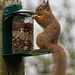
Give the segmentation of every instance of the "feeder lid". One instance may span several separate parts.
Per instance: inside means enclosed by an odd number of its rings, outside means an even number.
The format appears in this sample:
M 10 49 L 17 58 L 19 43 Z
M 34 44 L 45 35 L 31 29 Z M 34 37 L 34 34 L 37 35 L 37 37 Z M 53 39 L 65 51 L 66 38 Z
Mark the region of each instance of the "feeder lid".
M 3 19 L 9 15 L 16 13 L 27 13 L 31 15 L 33 15 L 33 12 L 29 10 L 23 10 L 21 6 L 19 5 L 13 4 L 15 5 L 10 5 L 5 8 L 3 14 Z

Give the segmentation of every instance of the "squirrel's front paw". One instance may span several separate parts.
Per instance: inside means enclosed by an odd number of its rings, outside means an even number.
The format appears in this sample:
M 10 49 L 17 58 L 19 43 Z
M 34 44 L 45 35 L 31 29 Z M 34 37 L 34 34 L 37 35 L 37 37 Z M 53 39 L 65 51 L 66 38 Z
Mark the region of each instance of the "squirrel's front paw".
M 36 19 L 37 17 L 37 15 L 32 15 L 32 19 Z

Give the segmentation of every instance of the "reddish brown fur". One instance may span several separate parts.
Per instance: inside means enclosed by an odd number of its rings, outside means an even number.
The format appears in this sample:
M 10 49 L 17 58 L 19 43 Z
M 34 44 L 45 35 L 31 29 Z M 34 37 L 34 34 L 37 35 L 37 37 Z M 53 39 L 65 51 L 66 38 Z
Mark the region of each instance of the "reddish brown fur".
M 63 48 L 62 48 L 56 44 L 51 45 L 53 44 L 51 44 L 48 49 L 52 49 L 54 62 L 53 73 L 52 71 L 53 74 L 51 75 L 65 75 L 66 71 L 66 65 L 67 61 L 65 52 L 64 52 Z
M 67 58 L 66 60 L 66 55 L 63 49 L 63 47 L 62 49 L 59 45 L 58 47 L 58 40 L 60 33 L 60 25 L 56 18 L 55 17 L 52 12 L 48 1 L 47 0 L 46 4 L 44 0 L 43 3 L 39 5 L 36 9 L 34 13 L 38 15 L 33 15 L 32 18 L 36 20 L 39 25 L 44 29 L 42 33 L 38 34 L 36 41 L 37 45 L 41 48 L 39 49 L 48 49 L 52 50 L 54 61 L 53 75 L 65 75 L 66 69 L 66 65 L 67 61 L 66 63 Z

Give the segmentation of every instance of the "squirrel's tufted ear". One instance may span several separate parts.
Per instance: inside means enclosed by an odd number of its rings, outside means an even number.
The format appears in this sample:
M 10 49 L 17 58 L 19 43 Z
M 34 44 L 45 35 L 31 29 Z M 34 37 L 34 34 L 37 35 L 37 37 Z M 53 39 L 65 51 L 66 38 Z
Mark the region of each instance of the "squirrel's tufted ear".
M 49 6 L 49 0 L 46 0 L 48 1 L 44 4 L 47 6 Z
M 45 3 L 45 0 L 43 0 L 43 3 Z
M 46 4 L 49 5 L 49 0 L 47 0 Z
M 48 12 L 50 9 L 49 0 L 47 0 L 47 2 L 45 4 L 47 8 Z

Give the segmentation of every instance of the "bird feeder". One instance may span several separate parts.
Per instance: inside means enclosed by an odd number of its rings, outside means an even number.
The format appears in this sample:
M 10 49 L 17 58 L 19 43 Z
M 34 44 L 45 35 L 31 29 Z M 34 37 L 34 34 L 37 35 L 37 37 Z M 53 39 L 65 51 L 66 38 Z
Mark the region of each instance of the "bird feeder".
M 33 21 L 29 14 L 27 13 L 20 13 L 16 14 L 13 18 L 12 23 L 12 50 L 13 52 L 18 51 L 30 50 L 33 49 Z
M 49 51 L 47 50 L 41 50 L 39 51 L 37 50 L 33 52 L 32 50 L 33 48 L 33 44 L 34 38 L 33 40 L 33 35 L 34 31 L 33 33 L 34 28 L 33 19 L 31 17 L 34 13 L 31 11 L 23 10 L 20 5 L 11 5 L 9 6 L 4 9 L 4 10 L 2 18 L 2 54 L 5 55 L 9 55 L 20 54 L 26 56 L 30 56 L 44 54 L 50 52 L 50 49 Z

